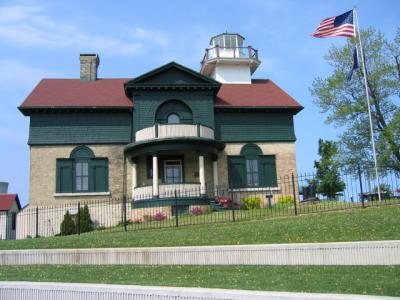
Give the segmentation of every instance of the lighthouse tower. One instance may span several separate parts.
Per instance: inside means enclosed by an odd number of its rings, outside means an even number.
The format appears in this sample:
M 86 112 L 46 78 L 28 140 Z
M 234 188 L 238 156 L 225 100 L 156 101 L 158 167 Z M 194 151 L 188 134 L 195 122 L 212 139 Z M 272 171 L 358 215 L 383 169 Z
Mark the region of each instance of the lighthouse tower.
M 236 33 L 222 33 L 211 38 L 210 43 L 210 48 L 207 48 L 203 59 L 201 63 L 201 74 L 208 76 L 222 83 L 251 84 L 251 76 L 256 70 L 261 63 L 258 58 L 258 50 L 257 50 L 250 46 L 244 46 L 244 37 Z

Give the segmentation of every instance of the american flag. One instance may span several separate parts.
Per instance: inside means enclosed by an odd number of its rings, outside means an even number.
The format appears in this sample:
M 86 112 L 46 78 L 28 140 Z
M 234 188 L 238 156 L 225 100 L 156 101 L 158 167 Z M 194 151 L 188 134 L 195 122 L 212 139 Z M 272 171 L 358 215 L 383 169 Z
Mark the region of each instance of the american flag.
M 352 37 L 356 36 L 354 23 L 353 20 L 353 9 L 343 14 L 335 17 L 330 17 L 323 20 L 319 25 L 316 31 L 312 35 L 312 36 L 320 38 L 339 36 Z

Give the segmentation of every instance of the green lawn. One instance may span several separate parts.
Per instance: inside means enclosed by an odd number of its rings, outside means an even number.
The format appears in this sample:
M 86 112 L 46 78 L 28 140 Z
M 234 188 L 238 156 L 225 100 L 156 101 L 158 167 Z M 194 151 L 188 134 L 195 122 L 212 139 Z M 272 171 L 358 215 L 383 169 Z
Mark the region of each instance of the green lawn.
M 39 281 L 126 284 L 191 287 L 199 287 L 277 291 L 340 293 L 400 296 L 400 267 L 330 266 L 200 266 L 111 266 L 14 266 L 0 267 L 0 280 L 19 281 Z
M 381 240 L 400 239 L 400 206 L 394 205 L 392 206 L 331 212 L 314 214 L 248 221 L 218 223 L 205 225 L 196 225 L 167 228 L 108 233 L 99 231 L 78 235 L 62 237 L 39 238 L 13 241 L 9 240 L 0 241 L 0 249 L 84 248 L 115 247 L 148 247 L 171 246 L 218 245 L 276 243 L 325 242 L 346 241 Z

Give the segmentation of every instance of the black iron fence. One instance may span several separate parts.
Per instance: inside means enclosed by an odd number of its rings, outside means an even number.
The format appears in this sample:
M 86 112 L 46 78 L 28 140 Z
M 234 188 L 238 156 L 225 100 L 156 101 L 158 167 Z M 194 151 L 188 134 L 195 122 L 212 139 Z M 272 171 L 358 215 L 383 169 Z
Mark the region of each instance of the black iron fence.
M 28 207 L 19 212 L 16 219 L 16 231 L 14 236 L 18 239 L 107 231 L 124 231 L 221 222 L 234 222 L 243 220 L 272 218 L 282 216 L 292 216 L 327 211 L 364 208 L 368 207 L 400 204 L 400 178 L 398 173 L 385 170 L 380 171 L 380 201 L 376 182 L 372 172 L 364 170 L 353 174 L 342 174 L 339 181 L 329 180 L 322 182 L 313 174 L 291 175 L 278 178 L 275 187 L 239 186 L 235 185 L 211 187 L 207 186 L 202 188 L 199 184 L 191 184 L 189 188 L 183 184 L 171 185 L 167 188 L 161 189 L 162 193 L 154 195 L 152 191 L 142 194 L 136 193 L 133 198 L 129 197 L 90 200 L 48 207 Z

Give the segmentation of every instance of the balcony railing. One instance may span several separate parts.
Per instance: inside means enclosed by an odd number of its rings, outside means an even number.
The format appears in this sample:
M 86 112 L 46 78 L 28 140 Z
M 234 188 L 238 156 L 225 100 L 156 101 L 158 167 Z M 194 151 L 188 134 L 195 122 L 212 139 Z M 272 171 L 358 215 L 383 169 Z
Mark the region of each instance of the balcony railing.
M 199 197 L 201 194 L 200 183 L 178 183 L 174 184 L 159 184 L 159 193 L 158 198 L 174 198 L 175 196 L 180 197 Z M 143 186 L 141 187 L 135 187 L 134 192 L 133 199 L 136 201 L 141 200 L 145 200 L 154 198 L 153 193 L 153 186 Z
M 198 124 L 155 124 L 154 126 L 148 127 L 140 130 L 136 132 L 136 142 L 138 142 L 153 139 L 163 138 L 186 137 L 199 137 L 203 138 L 214 139 L 214 130 L 206 126 Z
M 256 60 L 258 60 L 258 50 L 255 49 L 250 46 L 246 47 L 223 47 L 217 46 L 212 48 L 206 49 L 206 52 L 203 59 L 203 62 L 209 60 L 219 58 L 248 58 Z

